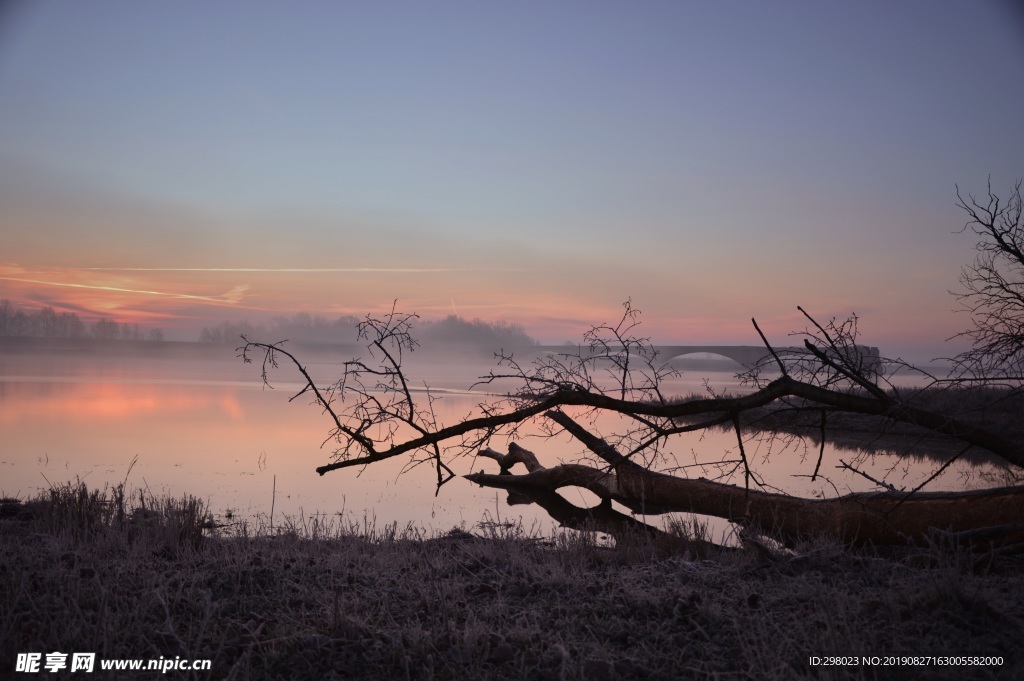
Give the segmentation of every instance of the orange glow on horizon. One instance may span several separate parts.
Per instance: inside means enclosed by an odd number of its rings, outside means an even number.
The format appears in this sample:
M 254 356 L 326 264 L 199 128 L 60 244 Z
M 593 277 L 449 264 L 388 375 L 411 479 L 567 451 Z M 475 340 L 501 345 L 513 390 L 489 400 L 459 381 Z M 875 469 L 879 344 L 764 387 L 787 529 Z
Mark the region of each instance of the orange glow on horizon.
M 225 288 L 213 288 L 219 283 L 180 281 L 165 277 L 134 274 L 107 274 L 84 268 L 62 268 L 30 269 L 14 264 L 0 265 L 0 297 L 9 299 L 18 306 L 37 309 L 47 305 L 61 311 L 75 312 L 89 321 L 102 318 L 111 318 L 120 323 L 134 323 L 150 326 L 197 318 L 186 306 L 268 311 L 241 304 L 248 296 L 249 284 L 237 283 Z
M 565 272 L 565 286 L 552 278 L 556 272 L 525 276 L 517 270 L 422 268 L 154 268 L 30 267 L 9 263 L 0 265 L 0 296 L 22 309 L 36 310 L 44 306 L 77 314 L 88 324 L 103 318 L 171 333 L 170 339 L 196 340 L 201 327 L 246 321 L 256 325 L 300 312 L 333 320 L 339 316 L 380 316 L 393 310 L 418 314 L 426 321 L 455 314 L 469 320 L 515 323 L 542 343 L 582 342 L 585 331 L 598 324 L 615 324 L 621 318 L 625 296 L 609 299 L 608 290 L 595 290 L 574 280 L 572 272 Z M 794 304 L 781 304 L 778 290 L 746 286 L 738 279 L 711 289 L 690 286 L 670 296 L 656 287 L 633 296 L 633 305 L 642 311 L 635 334 L 658 343 L 709 343 L 756 345 L 762 343 L 749 319 L 754 316 L 772 344 L 784 347 L 801 341 L 791 335 L 809 326 Z M 864 343 L 885 347 L 888 342 L 911 347 L 924 329 L 937 344 L 956 333 L 963 320 L 942 309 L 918 309 L 912 326 L 908 326 L 905 312 L 896 317 L 884 308 L 864 314 Z M 833 316 L 842 319 L 855 310 L 843 310 L 844 302 L 824 291 L 815 299 L 799 301 L 823 323 Z M 619 284 L 643 289 L 643 278 Z

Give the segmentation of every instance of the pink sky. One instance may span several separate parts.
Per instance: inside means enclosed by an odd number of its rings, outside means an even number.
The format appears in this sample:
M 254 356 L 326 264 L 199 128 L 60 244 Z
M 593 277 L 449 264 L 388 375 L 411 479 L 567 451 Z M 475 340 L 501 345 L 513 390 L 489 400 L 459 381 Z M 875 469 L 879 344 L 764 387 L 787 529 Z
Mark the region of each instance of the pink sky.
M 508 4 L 371 5 L 246 6 L 242 23 L 231 3 L 176 3 L 174 8 L 112 0 L 89 8 L 42 0 L 0 17 L 0 121 L 0 296 L 23 308 L 44 306 L 163 329 L 169 338 L 194 339 L 205 325 L 299 312 L 336 316 L 400 308 L 429 318 L 447 315 L 516 322 L 545 342 L 576 340 L 592 324 L 616 320 L 627 297 L 644 312 L 644 330 L 660 342 L 759 343 L 749 320 L 754 316 L 778 345 L 804 326 L 797 304 L 821 318 L 860 314 L 864 342 L 915 359 L 955 353 L 945 340 L 970 323 L 952 312 L 959 268 L 973 259 L 973 239 L 962 233 L 954 186 L 981 193 L 988 177 L 1004 195 L 1023 172 L 1024 142 L 1016 133 L 1024 94 L 1015 84 L 1024 70 L 1024 41 L 1018 24 L 996 4 L 871 3 L 691 4 L 562 3 L 546 8 Z

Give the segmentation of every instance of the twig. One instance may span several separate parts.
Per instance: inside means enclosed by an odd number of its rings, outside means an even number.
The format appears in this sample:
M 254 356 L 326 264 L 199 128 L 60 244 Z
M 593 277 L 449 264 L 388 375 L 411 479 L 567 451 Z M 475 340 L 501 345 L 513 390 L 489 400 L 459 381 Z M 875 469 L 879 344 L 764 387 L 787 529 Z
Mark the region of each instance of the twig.
M 812 482 L 816 480 L 823 458 L 826 440 L 826 429 L 827 411 L 823 409 L 821 410 L 820 431 L 820 438 L 819 453 L 815 468 L 811 478 Z
M 788 376 L 787 370 L 784 364 L 779 357 L 772 346 L 768 341 L 764 334 L 758 325 L 755 318 L 751 318 L 751 321 L 756 329 L 764 344 L 775 360 L 783 376 Z
M 891 484 L 877 479 L 865 472 L 855 467 L 840 459 L 841 465 L 836 467 L 836 468 L 850 471 L 860 475 L 878 486 L 886 489 L 891 492 L 896 493 L 902 491 Z

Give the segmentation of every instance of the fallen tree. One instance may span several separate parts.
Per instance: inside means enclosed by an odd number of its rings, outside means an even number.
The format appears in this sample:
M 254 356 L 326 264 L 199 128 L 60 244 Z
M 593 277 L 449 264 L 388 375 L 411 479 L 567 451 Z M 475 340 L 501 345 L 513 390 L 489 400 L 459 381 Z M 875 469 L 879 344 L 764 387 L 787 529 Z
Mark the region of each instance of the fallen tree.
M 651 515 L 672 512 L 687 512 L 720 517 L 788 544 L 817 537 L 833 537 L 854 545 L 898 545 L 946 539 L 988 547 L 1012 548 L 1024 541 L 1024 486 L 959 492 L 920 492 L 913 494 L 886 492 L 857 493 L 829 499 L 809 499 L 718 483 L 703 479 L 686 479 L 654 472 L 626 461 L 611 465 L 611 473 L 576 464 L 562 464 L 548 469 L 540 465 L 533 454 L 513 444 L 506 456 L 486 449 L 480 453 L 499 462 L 500 474 L 477 472 L 464 477 L 480 485 L 511 491 L 510 503 L 537 503 L 567 527 L 596 527 L 615 536 L 627 536 L 636 530 L 632 517 L 613 510 L 610 501 L 618 502 L 638 514 Z M 598 495 L 603 502 L 595 509 L 569 511 L 550 501 L 553 491 L 566 486 L 580 486 Z M 509 469 L 519 461 L 527 467 L 527 474 L 511 475 Z M 654 538 L 660 537 L 660 532 L 643 527 Z M 697 546 L 695 552 L 703 552 L 707 547 Z
M 801 354 L 776 352 L 752 319 L 770 358 L 745 376 L 752 389 L 747 395 L 670 400 L 662 393 L 662 383 L 673 371 L 659 361 L 648 340 L 634 335 L 639 314 L 627 301 L 622 319 L 614 326 L 597 326 L 586 334 L 586 350 L 542 357 L 525 366 L 511 356 L 499 356 L 499 367 L 479 382 L 487 387 L 512 379 L 519 387 L 481 403 L 477 413 L 452 424 L 440 424 L 432 407 L 434 395 L 412 391 L 402 358 L 417 346 L 410 332 L 416 316 L 393 312 L 380 319 L 369 317 L 359 325 L 359 336 L 367 341 L 371 359 L 346 362 L 341 380 L 323 388 L 281 343 L 268 344 L 247 340 L 239 353 L 247 363 L 262 352 L 262 378 L 283 359 L 296 366 L 306 383 L 292 399 L 307 395 L 329 415 L 334 426 L 328 439 L 337 442 L 333 461 L 317 468 L 319 475 L 344 468 L 365 466 L 405 454 L 413 465 L 431 462 L 436 470 L 438 489 L 456 476 L 450 464 L 458 456 L 472 454 L 497 462 L 498 473 L 475 472 L 464 476 L 476 484 L 509 491 L 509 503 L 537 503 L 563 525 L 604 531 L 620 538 L 640 532 L 657 538 L 662 532 L 643 519 L 670 512 L 689 512 L 725 518 L 750 532 L 791 544 L 811 536 L 828 535 L 853 544 L 894 545 L 935 541 L 935 534 L 1007 547 L 1024 542 L 1024 487 L 957 493 L 921 491 L 928 481 L 911 490 L 899 490 L 878 480 L 878 491 L 821 499 L 805 499 L 765 490 L 744 449 L 744 436 L 764 413 L 818 417 L 822 437 L 813 477 L 819 475 L 829 418 L 844 413 L 871 415 L 881 423 L 905 424 L 959 440 L 964 446 L 935 472 L 935 476 L 971 449 L 984 449 L 1016 468 L 1024 468 L 1024 449 L 1020 442 L 951 415 L 923 408 L 914 402 L 921 392 L 905 395 L 884 377 L 895 368 L 907 368 L 901 361 L 867 365 L 856 344 L 856 319 L 821 325 L 810 317 Z M 653 464 L 677 434 L 724 426 L 735 431 L 744 486 L 658 473 Z M 586 462 L 544 467 L 534 454 L 512 443 L 506 455 L 487 447 L 498 434 L 514 438 L 518 428 L 531 421 L 551 434 L 568 432 L 592 454 Z M 579 422 L 610 414 L 624 420 L 625 426 L 610 439 L 598 437 Z M 602 500 L 596 508 L 580 508 L 557 493 L 568 486 L 587 488 Z M 694 543 L 695 553 L 708 547 Z M 617 511 L 614 502 L 633 514 Z

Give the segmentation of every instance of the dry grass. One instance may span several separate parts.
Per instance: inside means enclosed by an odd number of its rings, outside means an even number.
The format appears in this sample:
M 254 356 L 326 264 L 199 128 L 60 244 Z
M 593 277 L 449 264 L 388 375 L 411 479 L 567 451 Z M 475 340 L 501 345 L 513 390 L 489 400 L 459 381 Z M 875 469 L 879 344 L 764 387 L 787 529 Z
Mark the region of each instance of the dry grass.
M 980 560 L 963 554 L 918 551 L 884 559 L 824 543 L 802 548 L 801 554 L 766 562 L 741 551 L 698 563 L 637 543 L 624 550 L 602 547 L 586 534 L 566 533 L 545 541 L 513 526 L 487 525 L 478 531 L 428 537 L 415 528 L 351 526 L 320 516 L 294 519 L 282 529 L 241 524 L 229 535 L 213 526 L 197 500 L 157 500 L 116 489 L 96 493 L 80 485 L 58 488 L 36 501 L 0 504 L 0 508 L 0 676 L 11 672 L 16 652 L 93 651 L 101 657 L 212 658 L 212 672 L 169 672 L 176 678 L 229 679 L 673 679 L 1020 678 L 1024 673 L 1024 572 L 1018 564 Z M 807 657 L 825 655 L 999 655 L 1006 661 L 1001 668 L 810 668 Z
M 127 497 L 124 484 L 101 490 L 89 490 L 84 483 L 54 486 L 39 498 L 25 505 L 21 511 L 32 518 L 36 527 L 45 534 L 76 544 L 87 542 L 105 545 L 110 542 L 131 544 L 142 543 L 149 549 L 156 549 L 174 556 L 201 548 L 212 528 L 212 517 L 202 500 L 189 496 L 179 499 L 155 496 L 141 489 Z

